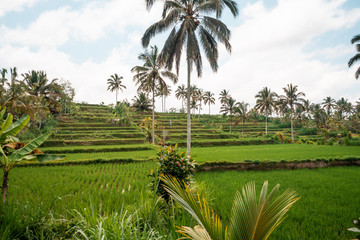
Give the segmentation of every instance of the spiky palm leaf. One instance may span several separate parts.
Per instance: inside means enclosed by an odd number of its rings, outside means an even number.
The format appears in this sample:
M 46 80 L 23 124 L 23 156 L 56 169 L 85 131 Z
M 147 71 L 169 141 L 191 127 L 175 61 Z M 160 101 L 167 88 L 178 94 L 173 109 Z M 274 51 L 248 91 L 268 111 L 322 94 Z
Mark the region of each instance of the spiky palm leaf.
M 165 184 L 164 188 L 168 191 L 172 198 L 191 214 L 200 226 L 195 226 L 194 228 L 181 226 L 179 232 L 189 239 L 204 240 L 212 239 L 239 240 L 266 240 L 280 223 L 284 220 L 285 215 L 293 204 L 300 199 L 295 191 L 288 189 L 277 197 L 275 198 L 277 192 L 279 188 L 279 184 L 276 185 L 268 195 L 268 181 L 264 182 L 258 202 L 256 197 L 255 182 L 248 183 L 243 187 L 241 192 L 237 192 L 233 202 L 230 220 L 230 225 L 227 227 L 223 226 L 221 219 L 211 208 L 204 197 L 195 190 L 197 189 L 191 189 L 188 185 L 179 183 L 175 178 L 163 175 L 159 177 Z

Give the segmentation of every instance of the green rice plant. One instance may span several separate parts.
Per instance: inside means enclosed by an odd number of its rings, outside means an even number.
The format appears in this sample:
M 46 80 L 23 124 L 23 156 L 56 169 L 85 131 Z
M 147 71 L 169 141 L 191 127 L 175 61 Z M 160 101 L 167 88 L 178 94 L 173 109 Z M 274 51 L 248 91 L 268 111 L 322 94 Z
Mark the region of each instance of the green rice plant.
M 294 205 L 289 213 L 287 218 L 273 233 L 271 239 L 305 239 L 309 240 L 328 239 L 351 239 L 352 234 L 346 230 L 349 228 L 349 220 L 354 216 L 360 216 L 359 201 L 360 189 L 354 187 L 354 183 L 360 182 L 359 167 L 331 167 L 333 168 L 313 169 L 283 170 L 261 171 L 244 171 L 202 172 L 195 175 L 196 181 L 205 182 L 209 189 L 213 191 L 214 200 L 212 205 L 217 213 L 222 216 L 223 222 L 228 222 L 231 216 L 231 201 L 234 197 L 234 193 L 238 188 L 239 185 L 243 185 L 250 181 L 255 181 L 257 191 L 260 191 L 260 187 L 266 178 L 270 182 L 278 182 L 285 188 L 294 188 L 301 196 L 301 200 Z M 272 187 L 275 185 L 268 185 Z
M 255 188 L 255 183 L 251 182 L 245 185 L 242 189 L 242 193 L 238 192 L 236 193 L 231 212 L 230 222 L 228 227 L 224 226 L 219 216 L 213 211 L 204 197 L 195 190 L 190 188 L 186 183 L 181 184 L 176 178 L 164 175 L 160 175 L 160 179 L 165 183 L 164 187 L 175 201 L 179 204 L 192 215 L 199 225 L 195 226 L 194 228 L 183 226 L 179 228 L 179 232 L 188 238 L 197 240 L 222 239 L 243 239 L 256 240 L 267 239 L 275 229 L 284 219 L 286 214 L 290 208 L 299 198 L 296 192 L 289 189 L 273 200 L 274 197 L 280 185 L 276 185 L 271 192 L 267 196 L 268 182 L 264 182 L 259 199 L 258 203 Z

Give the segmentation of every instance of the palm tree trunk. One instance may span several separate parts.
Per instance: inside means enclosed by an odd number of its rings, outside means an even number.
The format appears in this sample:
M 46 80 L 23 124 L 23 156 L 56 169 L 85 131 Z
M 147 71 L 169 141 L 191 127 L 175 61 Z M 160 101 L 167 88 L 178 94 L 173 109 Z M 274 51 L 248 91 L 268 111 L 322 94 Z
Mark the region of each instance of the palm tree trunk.
M 152 103 L 153 101 L 152 117 L 152 144 L 155 144 L 155 128 L 154 130 L 155 126 L 154 122 L 155 120 L 155 95 L 154 90 L 155 90 L 154 88 L 155 82 L 153 82 L 153 89 L 151 90 L 153 90 L 152 94 L 153 92 L 152 96 L 153 94 L 152 98 L 153 96 Z
M 188 58 L 187 63 L 187 157 L 189 158 L 191 155 L 191 150 L 190 152 L 191 146 L 191 128 L 190 105 L 190 93 L 191 76 L 190 61 Z
M 6 201 L 6 197 L 8 188 L 8 176 L 9 172 L 7 171 L 5 171 L 3 176 L 2 191 L 3 203 L 4 205 Z
M 210 114 L 210 102 L 209 104 L 209 116 Z
M 291 119 L 291 132 L 292 144 L 294 142 L 293 131 L 293 110 L 291 107 L 291 117 L 290 115 Z
M 115 108 L 117 106 L 118 98 L 118 90 L 116 90 L 116 99 Z
M 267 119 L 268 117 L 266 112 L 266 118 L 265 131 L 265 135 L 267 135 Z
M 242 122 L 242 135 L 244 135 L 244 125 L 245 119 L 243 117 Z
M 231 134 L 232 126 L 232 116 L 231 113 L 229 117 L 230 121 L 230 132 Z

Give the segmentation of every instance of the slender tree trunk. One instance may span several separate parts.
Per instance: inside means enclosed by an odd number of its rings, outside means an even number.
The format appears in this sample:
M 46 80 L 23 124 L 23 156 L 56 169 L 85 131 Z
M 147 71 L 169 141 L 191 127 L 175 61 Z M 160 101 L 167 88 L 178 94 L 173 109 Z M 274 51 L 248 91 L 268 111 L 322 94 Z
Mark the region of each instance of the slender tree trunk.
M 116 90 L 116 99 L 115 108 L 117 106 L 118 100 L 118 90 Z
M 164 110 L 166 113 L 166 95 L 164 98 Z
M 209 104 L 209 116 L 210 114 L 210 102 Z
M 152 144 L 155 144 L 155 122 L 154 124 L 155 118 L 155 96 L 154 89 L 155 91 L 154 87 L 155 83 L 153 83 L 153 89 L 151 90 L 153 90 L 152 94 L 153 92 L 152 96 L 153 94 L 152 98 L 153 96 L 152 103 L 153 101 L 152 117 Z
M 230 134 L 232 130 L 232 116 L 231 113 L 229 117 L 230 121 Z
M 2 190 L 3 204 L 5 204 L 6 200 L 7 193 L 8 189 L 8 176 L 9 172 L 7 171 L 5 171 L 3 177 Z
M 164 112 L 164 95 L 161 96 L 162 100 L 161 98 L 162 102 L 162 112 Z
M 242 135 L 244 135 L 244 125 L 245 119 L 243 117 L 242 122 Z
M 291 134 L 292 142 L 294 142 L 293 131 L 293 110 L 291 107 Z
M 266 118 L 265 131 L 265 135 L 267 135 L 267 120 L 268 116 L 266 112 Z
M 190 61 L 191 60 L 187 59 L 187 97 L 187 157 L 190 157 L 191 155 L 191 128 L 190 105 L 190 93 L 191 76 Z

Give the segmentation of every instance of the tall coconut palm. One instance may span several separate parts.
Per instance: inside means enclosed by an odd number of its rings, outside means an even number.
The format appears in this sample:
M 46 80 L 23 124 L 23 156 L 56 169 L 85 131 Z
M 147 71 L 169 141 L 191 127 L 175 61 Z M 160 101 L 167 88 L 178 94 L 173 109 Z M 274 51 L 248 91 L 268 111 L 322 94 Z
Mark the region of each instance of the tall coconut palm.
M 235 99 L 231 97 L 229 97 L 225 103 L 223 105 L 220 110 L 221 114 L 222 112 L 224 116 L 225 115 L 229 114 L 230 128 L 230 134 L 232 130 L 232 117 L 235 112 L 236 111 L 234 111 L 237 104 Z
M 276 93 L 271 91 L 271 89 L 265 87 L 260 91 L 259 91 L 257 95 L 254 96 L 257 98 L 255 107 L 260 113 L 265 114 L 265 134 L 267 134 L 267 122 L 268 116 L 272 114 L 273 110 L 276 110 L 277 108 L 276 99 L 277 95 Z
M 203 94 L 204 95 L 203 89 L 199 88 L 198 88 L 196 92 L 195 91 L 197 101 L 199 102 L 198 107 L 199 105 L 199 118 L 200 118 L 202 102 L 204 98 Z
M 244 102 L 238 102 L 235 107 L 234 111 L 236 115 L 237 115 L 241 118 L 242 124 L 242 135 L 244 135 L 244 124 L 249 111 L 249 104 Z
M 162 112 L 164 112 L 166 111 L 166 107 L 165 100 L 166 102 L 166 97 L 170 96 L 171 92 L 172 91 L 170 86 L 168 85 L 164 86 L 160 85 L 160 87 L 159 85 L 155 92 L 155 96 L 157 97 L 161 97 L 162 107 Z
M 210 108 L 211 104 L 215 104 L 215 102 L 214 93 L 209 92 L 211 91 L 206 91 L 204 94 L 203 99 L 204 97 L 204 102 L 205 106 L 207 103 L 209 106 L 209 116 L 210 114 Z
M 118 101 L 118 94 L 119 90 L 123 91 L 123 89 L 126 89 L 126 86 L 122 84 L 122 80 L 123 78 L 122 76 L 118 76 L 118 74 L 114 73 L 116 74 L 111 75 L 109 79 L 107 81 L 108 86 L 107 90 L 112 92 L 115 91 L 116 93 L 116 99 L 115 106 L 117 105 Z
M 175 84 L 178 80 L 177 76 L 173 73 L 167 70 L 163 70 L 163 65 L 160 60 L 157 46 L 152 47 L 150 52 L 146 50 L 145 53 L 140 54 L 138 58 L 145 63 L 141 66 L 135 66 L 131 71 L 136 73 L 133 78 L 138 86 L 139 84 L 138 91 L 152 92 L 152 143 L 155 144 L 155 98 L 155 90 L 158 88 L 165 90 L 167 86 L 165 79 L 166 77 L 170 80 Z
M 336 102 L 336 108 L 338 116 L 340 120 L 343 120 L 345 116 L 344 115 L 344 114 L 348 114 L 350 113 L 352 108 L 352 104 L 346 99 L 344 99 L 343 97 L 337 101 Z
M 351 67 L 355 62 L 360 61 L 360 44 L 357 44 L 356 45 L 357 54 L 350 59 L 348 63 L 348 66 Z M 351 41 L 352 45 L 353 44 L 357 42 L 359 42 L 360 43 L 360 34 L 355 36 L 354 36 Z M 357 80 L 360 74 L 360 66 L 355 73 L 355 77 Z
M 336 103 L 334 99 L 329 96 L 325 98 L 324 97 L 322 104 L 323 108 L 326 109 L 328 117 L 330 116 L 331 112 L 331 110 L 335 108 L 336 107 Z
M 220 93 L 219 95 L 220 95 L 219 99 L 221 104 L 225 103 L 230 96 L 229 94 L 229 90 L 227 90 L 223 89 Z
M 186 101 L 186 97 L 187 93 L 186 88 L 184 84 L 180 85 L 182 86 L 178 86 L 177 90 L 175 92 L 175 96 L 176 98 L 181 100 L 182 104 L 182 109 L 184 109 L 184 101 Z
M 291 128 L 291 132 L 292 142 L 294 141 L 293 130 L 294 111 L 294 107 L 297 106 L 301 106 L 305 99 L 301 98 L 305 96 L 305 93 L 301 92 L 298 92 L 297 85 L 293 86 L 292 84 L 287 84 L 287 87 L 284 87 L 283 89 L 285 93 L 285 95 L 281 95 L 280 98 L 283 99 L 284 103 L 285 103 L 289 106 L 290 110 Z
M 139 92 L 138 96 L 134 96 L 133 101 L 133 103 L 131 107 L 137 112 L 147 112 L 151 110 L 152 109 L 152 105 L 150 100 L 147 95 L 148 94 L 142 93 L 144 92 Z
M 25 89 L 25 84 L 21 81 L 18 80 L 18 76 L 17 69 L 15 66 L 14 68 L 10 68 L 10 80 L 11 81 L 7 82 L 8 87 L 8 90 L 2 106 L 0 107 L 6 107 L 7 111 L 13 115 L 19 116 L 22 114 L 27 114 L 33 119 L 35 118 L 34 113 L 34 108 L 32 104 L 31 98 L 26 94 Z
M 235 17 L 238 13 L 236 1 L 230 0 L 165 0 L 162 19 L 149 27 L 144 34 L 142 38 L 142 44 L 145 48 L 149 45 L 150 39 L 158 33 L 164 32 L 172 28 L 162 51 L 162 58 L 168 68 L 171 70 L 175 61 L 177 74 L 179 73 L 180 63 L 183 48 L 186 49 L 187 75 L 187 156 L 190 157 L 191 139 L 190 97 L 191 73 L 194 67 L 199 78 L 202 74 L 202 58 L 200 48 L 201 45 L 213 71 L 216 72 L 218 68 L 218 47 L 217 40 L 224 44 L 226 49 L 231 53 L 231 46 L 229 41 L 230 37 L 230 31 L 224 23 L 217 19 L 209 16 L 215 13 L 220 17 L 223 7 L 229 7 Z M 146 0 L 147 6 L 150 7 L 156 0 Z
M 6 91 L 5 90 L 5 84 L 7 81 L 6 75 L 7 73 L 7 69 L 4 68 L 0 70 L 1 77 L 0 82 L 1 87 L 0 90 L 0 105 L 1 107 L 4 101 Z

